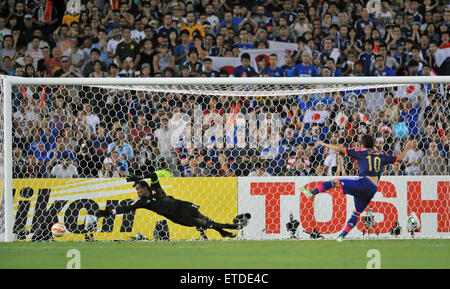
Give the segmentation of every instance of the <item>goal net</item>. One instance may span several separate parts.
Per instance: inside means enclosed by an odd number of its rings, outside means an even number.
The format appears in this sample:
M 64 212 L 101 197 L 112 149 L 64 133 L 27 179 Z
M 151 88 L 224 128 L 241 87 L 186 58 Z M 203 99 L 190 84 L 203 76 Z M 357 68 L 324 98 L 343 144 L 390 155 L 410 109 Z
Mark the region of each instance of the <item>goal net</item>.
M 156 170 L 166 194 L 200 205 L 200 212 L 217 222 L 226 223 L 237 222 L 236 216 L 249 212 L 251 218 L 246 227 L 238 232 L 237 239 L 293 239 L 332 238 L 340 232 L 354 209 L 352 197 L 343 194 L 340 187 L 308 199 L 299 193 L 302 186 L 310 188 L 330 178 L 358 176 L 358 168 L 353 159 L 314 144 L 317 140 L 357 148 L 360 135 L 369 134 L 375 137 L 375 149 L 391 155 L 399 154 L 407 140 L 415 139 L 415 146 L 403 161 L 386 167 L 378 186 L 378 191 L 349 238 L 389 238 L 402 237 L 449 238 L 449 210 L 449 115 L 450 77 L 282 78 L 177 78 L 125 79 L 93 78 L 79 79 L 45 78 L 39 79 L 6 77 L 1 79 L 1 131 L 0 135 L 2 172 L 0 218 L 1 240 L 47 241 L 52 240 L 173 240 L 199 239 L 200 235 L 196 228 L 178 225 L 149 210 L 141 209 L 124 214 L 102 218 L 96 223 L 89 222 L 97 210 L 130 204 L 138 198 L 136 191 L 124 178 L 129 174 L 141 175 Z M 49 228 L 56 222 L 64 223 L 69 233 L 62 237 L 53 237 Z M 219 233 L 208 229 L 208 239 L 222 239 Z

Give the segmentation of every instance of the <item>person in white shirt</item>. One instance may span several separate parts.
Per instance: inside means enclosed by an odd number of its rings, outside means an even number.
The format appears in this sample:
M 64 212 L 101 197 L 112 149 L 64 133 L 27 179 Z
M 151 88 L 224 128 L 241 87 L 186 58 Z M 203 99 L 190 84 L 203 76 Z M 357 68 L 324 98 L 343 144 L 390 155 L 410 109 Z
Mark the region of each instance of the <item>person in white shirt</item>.
M 419 175 L 421 174 L 420 167 L 421 162 L 424 155 L 422 150 L 419 149 L 417 140 L 414 139 L 412 142 L 412 148 L 407 152 L 405 157 L 403 161 L 405 162 L 406 166 L 406 167 L 405 171 L 406 175 Z
M 174 176 L 178 176 L 179 173 L 176 168 L 176 155 L 171 140 L 171 136 L 172 134 L 170 129 L 169 131 L 169 124 L 168 126 L 169 121 L 167 117 L 161 117 L 161 127 L 155 130 L 154 135 L 157 141 L 157 148 L 159 152 L 157 155 L 157 161 L 160 162 L 164 159 L 169 165 L 169 169 L 174 172 Z
M 71 160 L 68 156 L 63 154 L 62 158 L 60 163 L 54 166 L 51 171 L 50 176 L 53 178 L 77 178 L 78 176 L 78 168 L 73 165 Z
M 266 171 L 262 163 L 261 162 L 257 162 L 256 164 L 255 162 L 255 170 L 249 173 L 248 177 L 266 177 L 270 176 L 270 174 L 266 172 Z
M 107 56 L 110 58 L 114 58 L 115 56 L 116 48 L 119 43 L 123 40 L 120 29 L 119 27 L 115 27 L 112 29 L 112 33 L 113 37 L 107 41 Z

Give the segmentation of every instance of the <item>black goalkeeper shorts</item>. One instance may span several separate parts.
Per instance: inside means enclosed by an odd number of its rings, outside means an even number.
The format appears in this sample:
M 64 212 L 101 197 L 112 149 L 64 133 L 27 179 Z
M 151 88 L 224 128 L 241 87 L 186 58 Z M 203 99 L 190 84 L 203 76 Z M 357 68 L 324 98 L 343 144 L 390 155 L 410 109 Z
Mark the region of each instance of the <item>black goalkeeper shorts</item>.
M 171 216 L 165 216 L 173 222 L 185 226 L 198 226 L 198 219 L 204 218 L 199 211 L 199 206 L 189 202 L 181 200 L 175 200 L 174 209 L 170 215 Z

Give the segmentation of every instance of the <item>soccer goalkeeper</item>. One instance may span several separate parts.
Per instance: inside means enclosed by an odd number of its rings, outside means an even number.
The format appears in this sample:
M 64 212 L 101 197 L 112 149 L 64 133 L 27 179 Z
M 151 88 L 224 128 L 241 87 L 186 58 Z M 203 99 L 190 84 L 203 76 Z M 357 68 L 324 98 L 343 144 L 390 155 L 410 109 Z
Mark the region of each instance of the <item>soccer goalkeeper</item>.
M 126 182 L 134 182 L 133 188 L 135 186 L 139 198 L 131 204 L 114 208 L 106 208 L 106 210 L 98 210 L 96 214 L 99 218 L 113 215 L 126 213 L 141 208 L 150 210 L 170 220 L 175 223 L 185 226 L 194 227 L 199 231 L 203 239 L 207 239 L 206 234 L 206 229 L 213 229 L 219 232 L 222 237 L 235 238 L 236 234 L 223 229 L 231 229 L 238 230 L 243 228 L 247 223 L 241 223 L 235 219 L 237 223 L 229 224 L 218 223 L 200 213 L 199 206 L 184 200 L 175 199 L 174 197 L 166 195 L 160 184 L 159 179 L 156 173 L 152 172 L 142 178 L 132 175 L 127 175 Z M 145 181 L 145 179 L 150 179 L 150 184 Z

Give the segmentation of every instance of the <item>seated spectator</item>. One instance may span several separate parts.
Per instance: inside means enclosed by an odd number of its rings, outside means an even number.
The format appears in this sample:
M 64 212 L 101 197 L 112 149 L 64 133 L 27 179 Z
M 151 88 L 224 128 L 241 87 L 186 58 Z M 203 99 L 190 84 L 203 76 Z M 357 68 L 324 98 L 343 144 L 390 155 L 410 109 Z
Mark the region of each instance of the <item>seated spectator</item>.
M 173 69 L 175 66 L 176 57 L 172 55 L 168 48 L 168 46 L 167 42 L 162 42 L 157 49 L 158 53 L 155 54 L 153 58 L 153 69 L 156 71 L 162 71 L 166 68 L 169 67 Z M 188 52 L 188 50 L 185 51 Z
M 447 166 L 448 159 L 442 158 L 438 149 L 438 144 L 433 141 L 429 145 L 429 149 L 421 161 L 420 166 L 421 171 L 421 175 L 448 175 Z
M 146 139 L 148 137 L 152 140 L 153 136 L 152 130 L 148 124 L 148 122 L 144 113 L 140 112 L 138 115 L 137 120 L 135 127 L 131 129 L 129 137 L 130 143 L 134 144 L 136 145 L 140 143 L 142 139 Z
M 98 62 L 100 65 L 101 63 L 101 71 L 106 71 L 106 64 L 102 63 L 99 59 L 100 59 L 100 50 L 96 48 L 92 48 L 90 51 L 90 60 L 86 62 L 83 69 L 83 73 L 82 73 L 84 77 L 88 77 L 89 76 L 95 71 L 94 66 L 95 62 L 99 61 Z M 102 77 L 104 76 L 100 76 L 98 77 Z
M 33 60 L 33 65 L 36 69 L 37 67 L 38 61 L 44 57 L 42 51 L 40 47 L 40 44 L 41 38 L 37 36 L 33 36 L 31 43 L 31 47 L 29 48 L 25 51 L 25 57 L 30 56 Z
M 111 155 L 112 155 L 113 152 L 118 152 L 119 156 L 120 163 L 124 165 L 126 169 L 127 174 L 128 172 L 129 162 L 133 160 L 134 159 L 134 155 L 133 150 L 131 146 L 127 141 L 126 143 L 126 136 L 121 127 L 119 127 L 115 129 L 117 134 L 117 137 L 115 137 L 113 142 L 108 145 L 108 148 L 107 153 Z M 115 160 L 114 157 L 113 160 Z
M 242 28 L 239 32 L 239 43 L 238 41 L 235 45 L 240 49 L 253 49 L 256 47 L 251 43 L 249 41 L 249 33 L 246 29 Z
M 117 76 L 120 77 L 127 78 L 131 77 L 135 77 L 135 73 L 133 65 L 133 61 L 131 57 L 128 57 L 121 61 L 121 67 L 120 65 L 121 70 L 118 72 Z
M 391 176 L 402 176 L 406 175 L 404 171 L 401 169 L 401 165 L 402 166 L 400 162 L 397 162 L 392 165 L 392 168 L 389 174 Z
M 77 71 L 71 63 L 70 58 L 67 56 L 62 56 L 61 59 L 61 68 L 55 71 L 54 76 L 55 77 L 83 77 L 83 75 Z
M 207 74 L 205 75 L 208 77 L 217 77 L 219 76 L 219 72 L 215 70 L 213 70 L 212 66 L 212 62 L 211 58 L 205 58 L 203 62 L 203 72 Z
M 412 148 L 407 152 L 405 157 L 403 160 L 406 166 L 405 171 L 406 175 L 419 175 L 421 174 L 420 167 L 422 161 L 423 155 L 424 157 L 423 151 L 419 150 L 418 145 L 418 143 L 416 139 L 412 139 L 413 144 Z
M 105 158 L 104 163 L 103 161 L 103 166 L 101 170 L 99 170 L 98 175 L 99 178 L 117 178 L 121 177 L 118 166 L 114 165 L 113 160 L 110 158 Z
M 196 156 L 190 156 L 187 160 L 187 165 L 183 166 L 183 171 L 182 169 L 181 176 L 184 177 L 202 177 L 204 176 L 203 171 L 200 167 Z
M 72 36 L 70 40 L 70 48 L 64 51 L 63 55 L 68 57 L 71 61 L 71 63 L 74 68 L 78 73 L 82 74 L 82 69 L 84 65 L 87 61 L 84 53 L 81 48 L 81 46 L 79 40 L 77 36 Z
M 198 53 L 197 49 L 193 47 L 194 48 L 189 49 L 189 51 L 188 55 L 189 59 L 183 66 L 184 68 L 185 66 L 189 67 L 190 76 L 194 76 L 192 77 L 198 76 L 203 70 L 203 64 L 198 58 Z
M 303 51 L 301 55 L 301 63 L 294 66 L 294 76 L 305 77 L 314 77 L 319 76 L 319 74 L 317 70 L 311 63 L 311 56 L 310 52 L 306 51 Z
M 258 162 L 254 164 L 256 165 L 255 166 L 254 171 L 251 172 L 247 175 L 250 177 L 268 177 L 271 175 L 265 171 L 264 163 Z
M 379 54 L 375 56 L 375 68 L 372 74 L 374 76 L 395 76 L 395 73 L 393 69 L 385 65 L 385 59 L 383 55 Z
M 272 77 L 281 77 L 283 76 L 283 72 L 281 68 L 277 66 L 278 60 L 277 54 L 271 54 L 269 57 L 269 66 L 263 69 L 262 72 L 263 73 L 267 73 Z
M 235 77 L 249 77 L 253 76 L 256 72 L 254 68 L 251 66 L 250 65 L 250 56 L 248 53 L 244 53 L 241 57 L 241 65 L 238 66 L 234 68 L 233 75 Z
M 41 162 L 39 162 L 34 154 L 29 154 L 27 158 L 26 163 L 23 168 L 23 178 L 42 178 L 47 177 L 47 176 L 45 172 L 45 163 Z
M 61 161 L 53 167 L 50 173 L 50 177 L 55 178 L 74 178 L 78 177 L 78 172 L 77 168 L 72 162 L 69 155 L 67 154 L 63 154 L 61 158 Z

